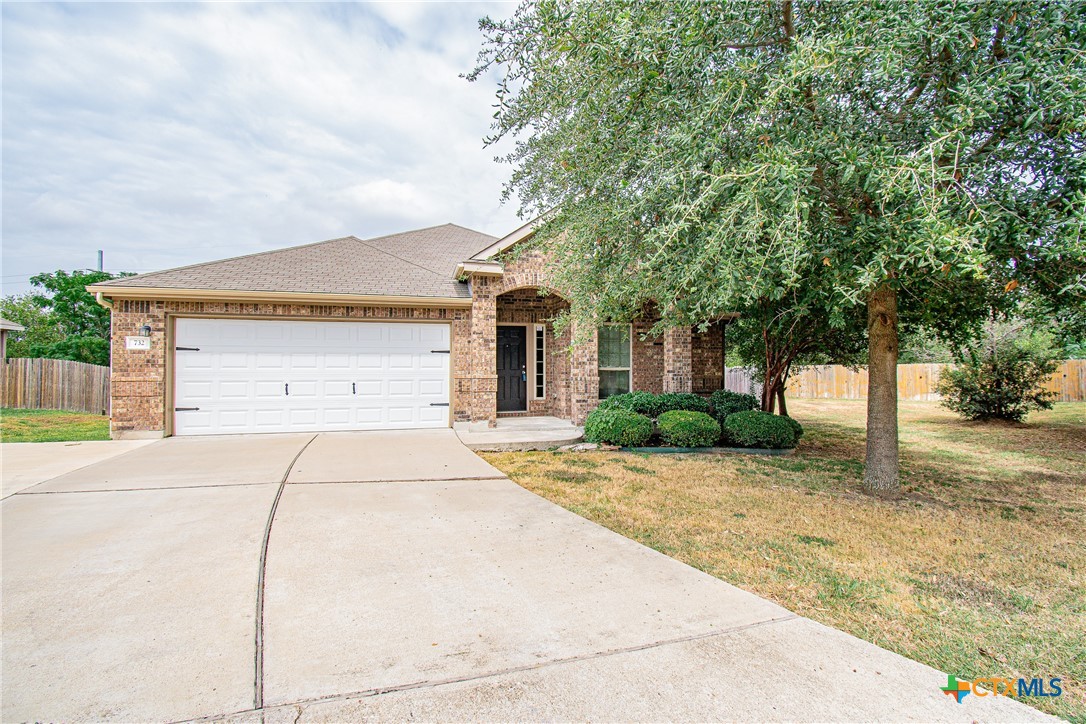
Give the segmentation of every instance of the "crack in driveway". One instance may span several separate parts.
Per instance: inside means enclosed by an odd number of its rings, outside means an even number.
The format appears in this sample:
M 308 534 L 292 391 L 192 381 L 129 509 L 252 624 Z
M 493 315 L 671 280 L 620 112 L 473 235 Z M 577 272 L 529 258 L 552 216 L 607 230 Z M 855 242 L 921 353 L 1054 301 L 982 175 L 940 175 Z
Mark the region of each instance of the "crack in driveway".
M 311 443 L 319 437 L 319 433 L 314 435 L 298 452 L 292 460 L 283 475 L 270 509 L 264 533 L 260 554 L 257 587 L 255 634 L 254 680 L 254 709 L 261 709 L 263 705 L 264 651 L 264 600 L 266 563 L 272 525 L 281 498 L 289 476 L 295 464 Z
M 769 625 L 795 620 L 802 617 L 790 613 L 786 615 L 728 627 L 720 630 L 665 639 L 624 647 L 558 658 L 542 662 L 487 671 L 481 673 L 440 679 L 426 680 L 279 703 L 267 707 L 259 705 L 249 710 L 222 713 L 192 719 L 180 720 L 172 724 L 184 724 L 217 721 L 226 717 L 293 708 L 299 709 L 295 721 L 301 717 L 306 707 L 326 703 L 373 697 L 391 693 L 433 688 L 468 682 L 478 681 L 513 674 L 539 670 L 550 667 L 604 658 L 729 635 Z

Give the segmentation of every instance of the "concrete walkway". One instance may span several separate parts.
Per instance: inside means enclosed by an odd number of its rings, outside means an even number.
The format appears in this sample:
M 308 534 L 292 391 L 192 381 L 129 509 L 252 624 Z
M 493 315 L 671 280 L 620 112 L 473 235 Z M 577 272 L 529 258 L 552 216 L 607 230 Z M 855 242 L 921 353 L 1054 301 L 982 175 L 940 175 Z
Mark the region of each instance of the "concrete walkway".
M 583 441 L 584 429 L 567 420 L 549 416 L 534 416 L 532 417 L 507 417 L 497 419 L 495 427 L 489 427 L 487 423 L 456 422 L 454 428 L 461 442 L 472 451 L 516 451 L 547 450 Z
M 369 719 L 477 720 L 832 720 L 1019 721 L 1043 719 L 1038 712 L 1009 699 L 969 697 L 960 705 L 940 691 L 946 675 L 800 617 L 573 515 L 513 484 L 462 446 L 451 430 L 435 431 L 167 439 L 27 487 L 0 503 L 3 521 L 3 720 L 124 720 L 335 721 Z

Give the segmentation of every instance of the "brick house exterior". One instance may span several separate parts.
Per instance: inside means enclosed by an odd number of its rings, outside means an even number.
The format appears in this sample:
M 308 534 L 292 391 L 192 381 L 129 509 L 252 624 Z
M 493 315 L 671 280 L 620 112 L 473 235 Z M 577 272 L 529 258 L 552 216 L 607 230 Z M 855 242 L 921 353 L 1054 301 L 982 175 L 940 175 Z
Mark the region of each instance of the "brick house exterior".
M 547 260 L 539 251 L 529 251 L 506 263 L 493 261 L 497 254 L 531 235 L 522 229 L 502 240 L 450 225 L 371 240 L 345 239 L 115 280 L 87 288 L 112 310 L 112 437 L 155 437 L 173 434 L 175 329 L 180 319 L 276 321 L 424 323 L 448 324 L 450 330 L 448 424 L 493 425 L 500 415 L 552 415 L 579 423 L 600 403 L 600 378 L 595 330 L 581 344 L 569 347 L 576 329 L 556 334 L 552 320 L 569 304 L 558 294 L 548 293 Z M 719 324 L 700 332 L 685 328 L 672 329 L 657 337 L 645 336 L 655 320 L 649 315 L 631 325 L 629 382 L 632 390 L 709 393 L 723 382 L 723 334 Z M 520 326 L 530 338 L 534 375 L 522 410 L 498 413 L 497 343 L 499 327 Z M 150 333 L 149 349 L 130 349 L 125 340 Z

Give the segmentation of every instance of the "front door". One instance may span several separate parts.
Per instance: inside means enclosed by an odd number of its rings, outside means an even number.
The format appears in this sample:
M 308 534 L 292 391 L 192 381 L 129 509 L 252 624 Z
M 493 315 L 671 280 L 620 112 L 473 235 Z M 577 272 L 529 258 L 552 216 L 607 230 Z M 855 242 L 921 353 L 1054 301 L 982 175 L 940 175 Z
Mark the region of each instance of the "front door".
M 526 328 L 522 326 L 499 326 L 497 330 L 497 385 L 498 389 L 497 410 L 501 412 L 526 411 Z

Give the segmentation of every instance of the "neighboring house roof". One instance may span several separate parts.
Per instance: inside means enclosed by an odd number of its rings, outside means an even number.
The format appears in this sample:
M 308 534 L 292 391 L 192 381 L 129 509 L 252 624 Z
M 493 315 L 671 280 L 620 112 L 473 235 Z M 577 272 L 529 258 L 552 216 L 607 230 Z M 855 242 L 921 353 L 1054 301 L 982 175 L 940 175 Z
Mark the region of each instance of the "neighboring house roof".
M 268 294 L 387 297 L 415 297 L 471 300 L 467 284 L 457 282 L 450 274 L 458 263 L 496 238 L 452 223 L 365 240 L 352 236 L 316 243 L 111 280 L 90 286 L 91 291 L 127 297 L 140 290 L 166 290 L 240 292 L 244 296 Z
M 0 317 L 0 330 L 7 331 L 25 331 L 25 327 L 16 323 Z

